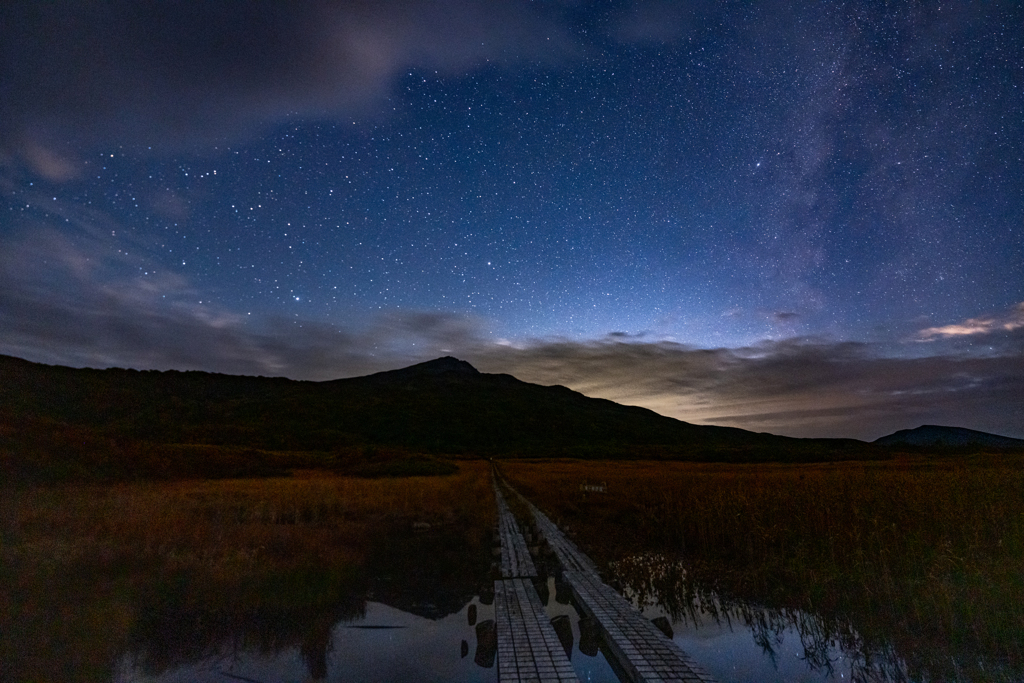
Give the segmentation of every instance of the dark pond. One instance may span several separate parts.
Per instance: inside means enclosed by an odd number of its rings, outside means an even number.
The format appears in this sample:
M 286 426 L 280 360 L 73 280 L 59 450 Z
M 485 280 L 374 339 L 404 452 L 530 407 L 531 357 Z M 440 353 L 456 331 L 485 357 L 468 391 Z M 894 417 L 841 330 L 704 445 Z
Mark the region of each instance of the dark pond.
M 131 647 L 117 661 L 113 679 L 118 682 L 143 681 L 258 681 L 425 681 L 482 682 L 497 681 L 493 590 L 495 570 L 490 554 L 451 529 L 421 534 L 391 535 L 372 551 L 358 577 L 311 588 L 309 578 L 286 581 L 269 589 L 260 601 L 225 597 L 221 605 L 193 605 L 189 586 L 171 592 L 165 587 L 148 604 L 148 617 L 137 630 Z M 581 623 L 566 588 L 551 578 L 536 581 L 539 592 L 582 681 L 617 681 L 591 625 Z M 285 596 L 307 596 L 311 592 L 341 596 L 317 606 L 293 603 Z
M 370 576 L 338 603 L 316 611 L 283 609 L 251 619 L 218 622 L 217 613 L 154 613 L 151 623 L 117 663 L 114 681 L 223 681 L 429 681 L 496 681 L 496 634 L 493 603 L 493 568 L 478 546 L 471 552 L 428 536 L 408 539 L 400 549 L 392 543 L 368 565 Z M 692 583 L 681 563 L 650 552 L 625 558 L 611 565 L 606 577 L 651 620 L 663 617 L 671 627 L 674 640 L 704 669 L 722 683 L 746 681 L 908 681 L 906 665 L 887 647 L 865 642 L 850 625 L 796 610 L 782 610 L 729 600 Z M 580 680 L 613 683 L 619 680 L 595 625 L 581 618 L 549 557 L 542 565 L 547 576 L 534 584 Z
M 295 639 L 296 624 L 275 635 L 272 627 L 254 639 L 252 634 L 218 632 L 219 642 L 188 641 L 172 655 L 153 656 L 167 647 L 168 643 L 142 643 L 139 650 L 121 657 L 114 681 L 195 682 L 419 681 L 486 682 L 497 681 L 493 598 L 486 579 L 473 595 L 460 601 L 453 596 L 451 582 L 439 592 L 423 581 L 402 582 L 393 577 L 384 582 L 386 590 L 369 590 L 367 599 L 352 601 L 337 612 L 344 616 L 328 625 L 316 627 L 317 617 L 306 615 L 312 625 L 306 635 Z M 682 566 L 653 554 L 627 558 L 611 567 L 611 576 L 648 618 L 667 617 L 676 642 L 719 681 L 799 681 L 906 680 L 898 662 L 888 658 L 866 659 L 855 633 L 839 630 L 806 613 L 773 611 L 746 604 L 727 604 L 711 593 L 701 593 L 686 584 Z M 581 681 L 616 683 L 619 679 L 594 624 L 580 619 L 567 587 L 553 575 L 534 583 Z
M 671 623 L 675 642 L 709 673 L 723 683 L 751 681 L 805 682 L 820 681 L 906 681 L 906 666 L 890 651 L 869 647 L 848 624 L 827 622 L 816 615 L 797 610 L 768 609 L 754 604 L 724 600 L 719 596 L 687 581 L 686 571 L 681 562 L 652 553 L 632 556 L 612 564 L 610 573 L 625 595 L 650 619 L 664 617 Z
M 340 620 L 332 626 L 323 642 L 293 644 L 279 649 L 272 646 L 237 646 L 244 639 L 241 635 L 205 649 L 203 656 L 156 672 L 139 653 L 124 655 L 113 680 L 120 682 L 147 681 L 164 683 L 248 681 L 357 681 L 374 682 L 409 681 L 493 682 L 497 680 L 493 595 L 475 595 L 452 614 L 438 614 L 430 595 L 420 596 L 421 615 L 370 599 L 363 604 L 361 616 Z M 552 578 L 537 583 L 548 613 L 568 650 L 580 680 L 613 683 L 619 680 L 607 661 L 595 629 L 585 621 L 582 625 L 575 609 L 569 601 L 567 590 Z

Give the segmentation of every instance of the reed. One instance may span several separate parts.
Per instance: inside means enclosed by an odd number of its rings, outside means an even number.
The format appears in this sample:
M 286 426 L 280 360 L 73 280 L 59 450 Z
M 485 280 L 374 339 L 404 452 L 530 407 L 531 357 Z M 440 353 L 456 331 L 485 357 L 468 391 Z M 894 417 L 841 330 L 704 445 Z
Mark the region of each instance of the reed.
M 1024 472 L 1015 458 L 978 458 L 969 461 L 924 459 L 819 465 L 728 465 L 621 462 L 507 462 L 502 469 L 511 482 L 570 529 L 596 558 L 606 562 L 653 550 L 680 556 L 694 579 L 723 593 L 768 605 L 849 618 L 869 644 L 893 644 L 912 671 L 940 678 L 954 674 L 951 661 L 984 678 L 984 662 L 1020 672 L 1024 665 Z M 578 487 L 583 480 L 607 482 L 607 493 L 582 493 Z
M 169 615 L 219 615 L 223 622 L 267 621 L 268 615 L 332 613 L 332 605 L 349 604 L 365 586 L 366 558 L 409 533 L 414 522 L 424 522 L 485 555 L 493 513 L 488 470 L 484 462 L 462 461 L 457 475 L 369 479 L 306 471 L 284 478 L 11 488 L 0 492 L 0 583 L 7 587 L 0 595 L 0 680 L 109 680 L 117 656 L 154 630 L 156 621 Z

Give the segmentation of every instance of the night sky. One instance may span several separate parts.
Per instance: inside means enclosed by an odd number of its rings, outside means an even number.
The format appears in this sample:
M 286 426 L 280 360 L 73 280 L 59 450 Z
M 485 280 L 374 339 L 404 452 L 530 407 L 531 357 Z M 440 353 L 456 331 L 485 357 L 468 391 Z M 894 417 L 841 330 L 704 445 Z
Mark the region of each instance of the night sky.
M 870 438 L 926 423 L 956 425 L 1024 438 L 1024 10 L 1018 2 L 965 3 L 769 2 L 404 2 L 104 2 L 4 2 L 0 16 L 0 353 L 72 366 L 194 369 L 321 380 L 365 374 L 451 354 L 481 369 L 645 406 L 680 419 L 799 436 Z

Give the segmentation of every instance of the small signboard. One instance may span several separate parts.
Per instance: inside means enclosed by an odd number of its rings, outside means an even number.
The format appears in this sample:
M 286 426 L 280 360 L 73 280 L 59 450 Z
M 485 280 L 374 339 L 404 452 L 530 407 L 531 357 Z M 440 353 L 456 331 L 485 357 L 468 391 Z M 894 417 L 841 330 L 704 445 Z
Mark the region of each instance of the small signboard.
M 607 486 L 605 481 L 599 484 L 593 483 L 587 483 L 585 482 L 580 484 L 580 490 L 584 492 L 590 492 L 605 493 Z

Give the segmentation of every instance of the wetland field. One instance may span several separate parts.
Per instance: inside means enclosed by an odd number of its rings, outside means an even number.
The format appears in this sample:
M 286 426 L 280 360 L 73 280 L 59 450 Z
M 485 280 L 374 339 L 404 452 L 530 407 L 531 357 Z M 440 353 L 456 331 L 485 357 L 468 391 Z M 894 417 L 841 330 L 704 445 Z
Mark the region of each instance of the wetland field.
M 296 669 L 315 679 L 326 670 L 332 630 L 337 623 L 360 623 L 382 603 L 432 622 L 464 609 L 489 578 L 491 529 L 494 515 L 489 466 L 480 460 L 458 462 L 458 473 L 446 476 L 369 479 L 306 471 L 289 477 L 84 485 L 74 484 L 8 489 L 0 498 L 0 583 L 7 587 L 0 595 L 0 681 L 81 681 L 146 680 L 200 662 L 221 671 L 238 652 L 294 653 Z M 269 680 L 289 677 L 274 668 Z
M 461 458 L 451 474 L 370 478 L 307 470 L 266 478 L 21 486 L 4 490 L 0 503 L 0 640 L 0 679 L 5 681 L 364 680 L 495 681 L 492 640 L 495 512 L 488 460 Z M 500 460 L 497 465 L 508 482 L 544 510 L 595 559 L 608 580 L 651 616 L 666 616 L 678 642 L 720 680 L 1020 680 L 1024 674 L 1024 475 L 1019 456 L 979 456 L 817 464 L 734 464 L 593 460 Z M 573 665 L 592 680 L 616 680 L 565 595 L 549 557 L 541 591 L 551 618 L 569 616 Z
M 789 628 L 800 636 L 799 657 L 827 674 L 841 649 L 854 677 L 866 680 L 1021 680 L 1024 675 L 1024 478 L 1020 456 L 994 455 L 935 459 L 918 457 L 876 462 L 752 465 L 628 462 L 521 461 L 502 463 L 502 472 L 518 490 L 542 508 L 606 570 L 606 577 L 642 606 L 652 604 L 680 626 L 727 621 L 746 622 L 755 641 L 771 656 L 773 638 Z M 604 492 L 581 490 L 581 484 L 604 488 Z

